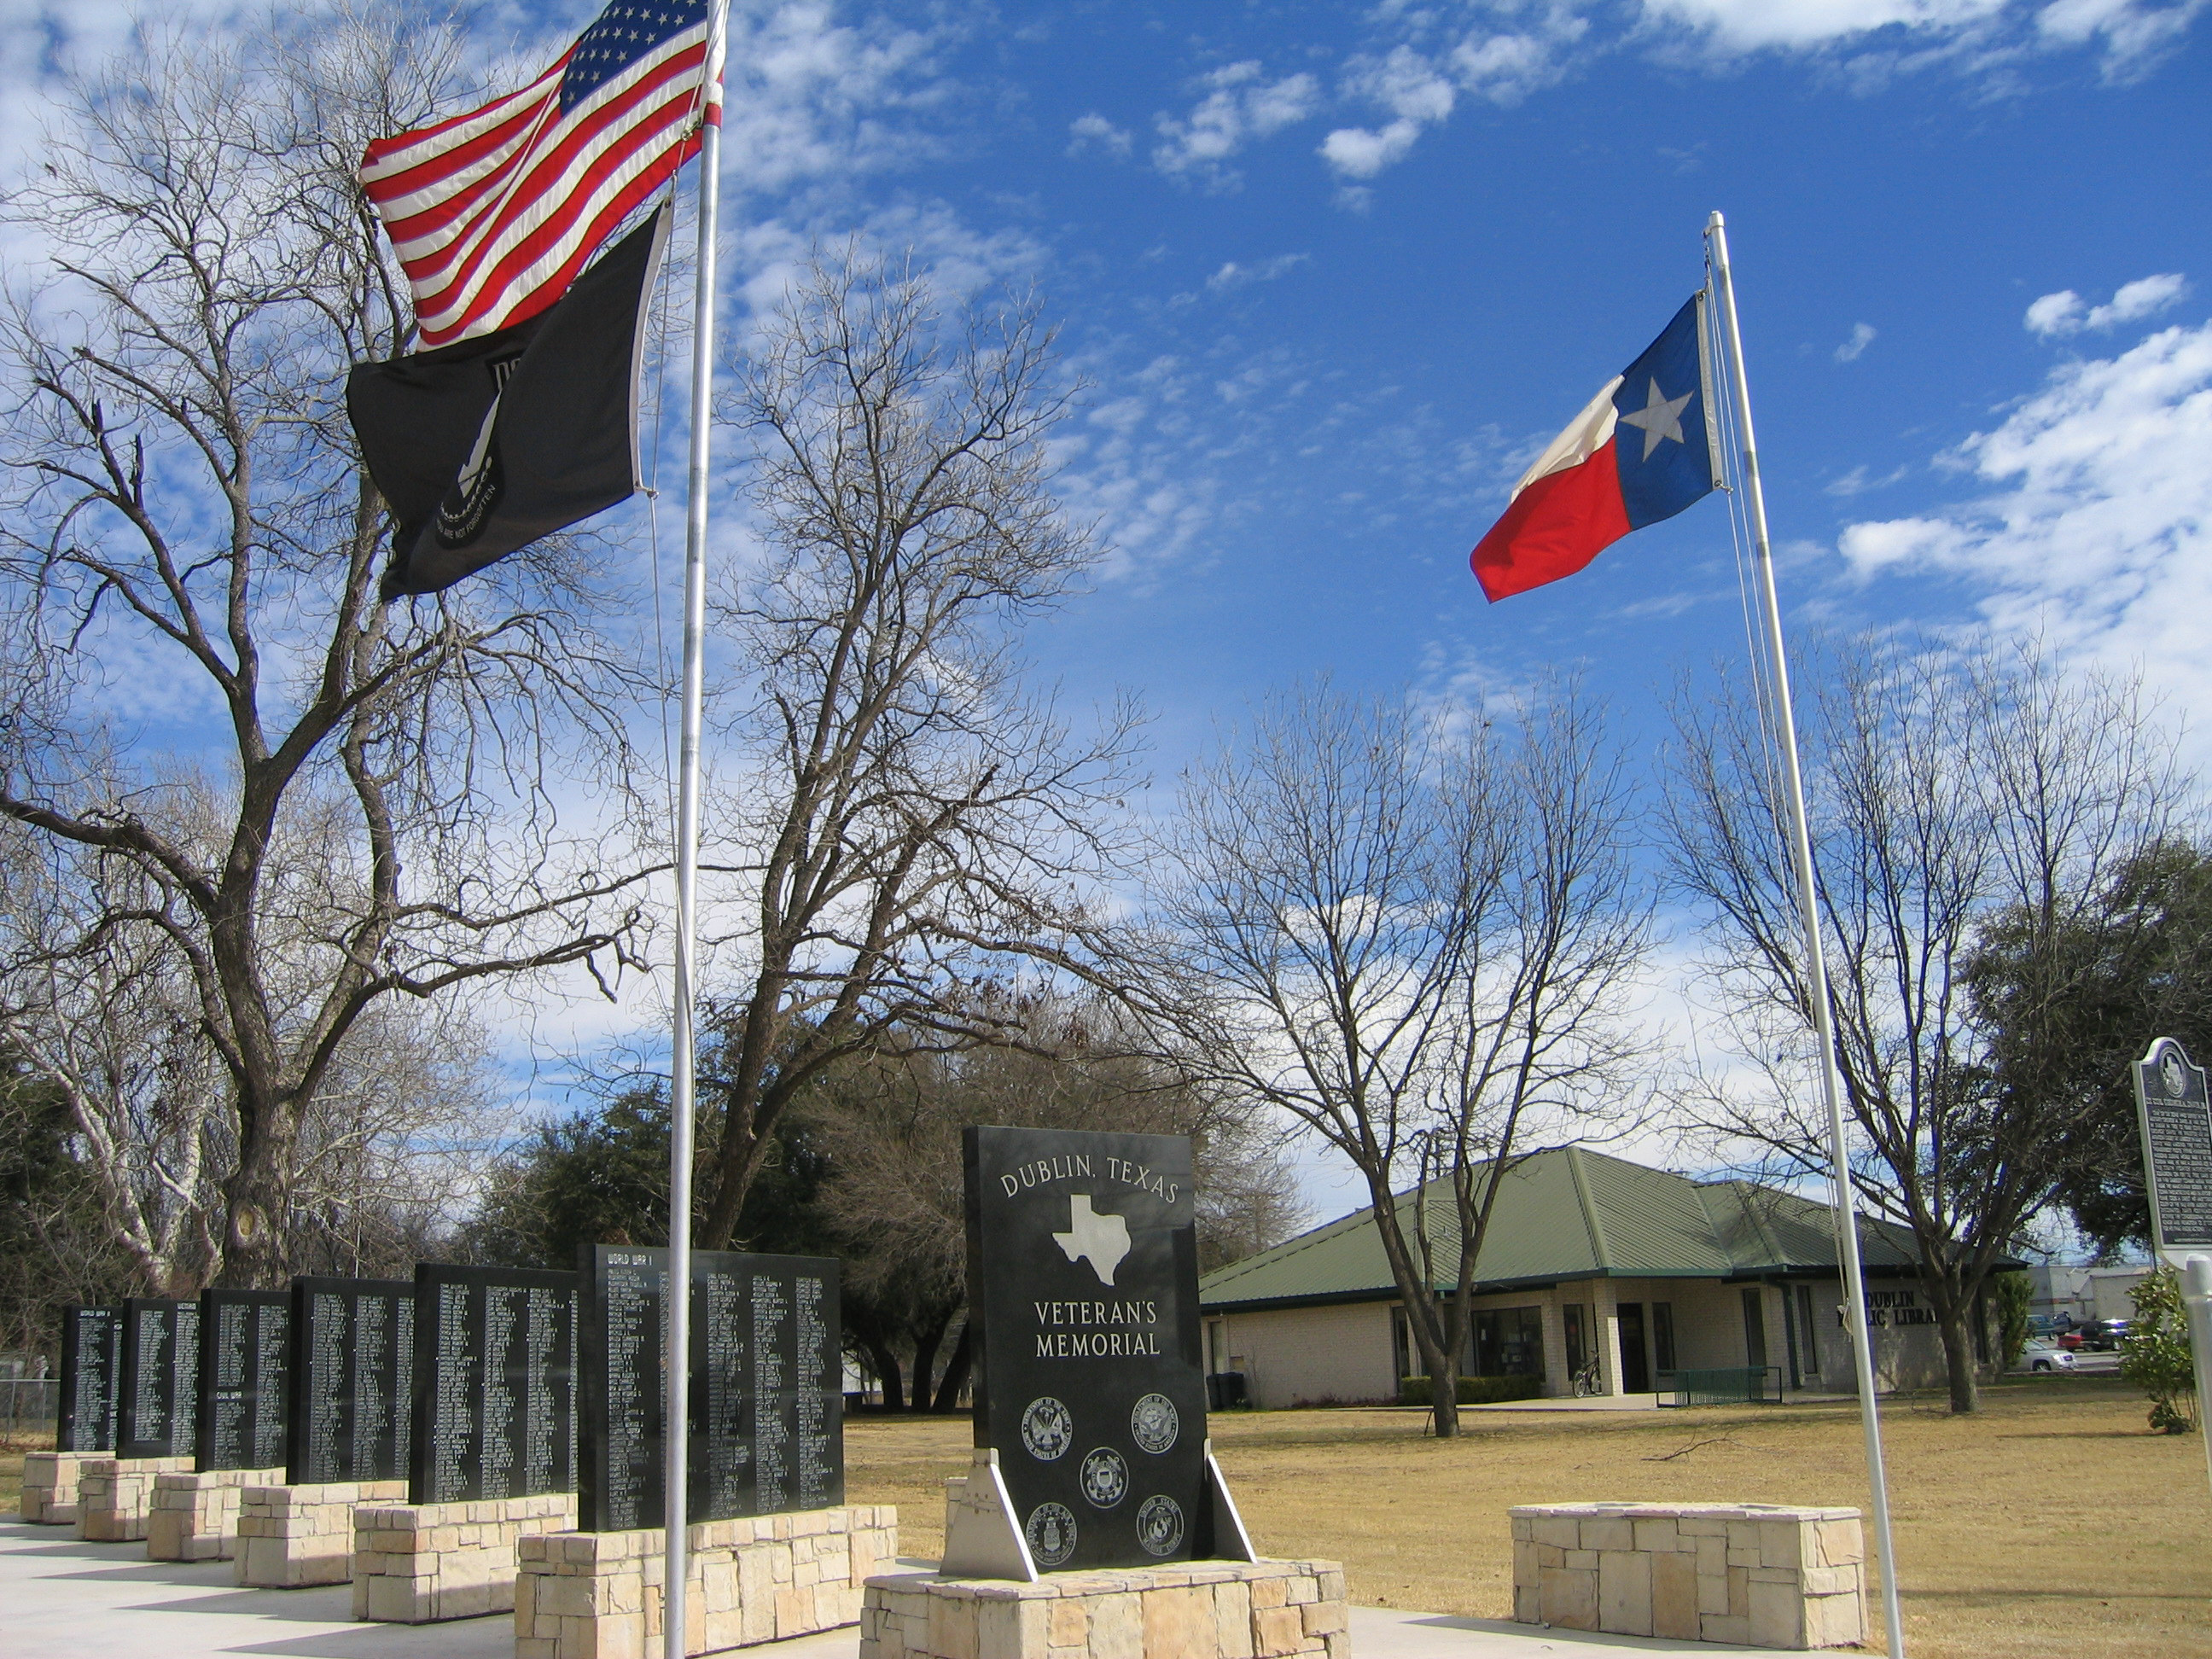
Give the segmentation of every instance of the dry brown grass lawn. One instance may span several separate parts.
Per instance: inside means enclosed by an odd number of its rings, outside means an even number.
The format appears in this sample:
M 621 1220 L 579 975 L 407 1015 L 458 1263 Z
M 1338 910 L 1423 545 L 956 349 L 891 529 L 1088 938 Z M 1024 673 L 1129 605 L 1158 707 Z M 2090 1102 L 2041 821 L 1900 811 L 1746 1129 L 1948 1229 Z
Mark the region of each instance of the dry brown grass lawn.
M 2020 1659 L 2089 1655 L 2163 1659 L 2212 1653 L 2212 1510 L 2200 1441 L 2148 1433 L 2141 1395 L 2115 1381 L 2063 1378 L 1998 1384 L 1978 1419 L 1953 1419 L 1936 1399 L 1891 1401 L 1885 1419 L 1911 1651 L 1916 1659 Z M 1796 1406 L 1637 1413 L 1470 1413 L 1472 1432 L 1455 1444 L 1424 1439 L 1419 1411 L 1371 1409 L 1224 1414 L 1212 1419 L 1216 1447 L 1258 1546 L 1269 1554 L 1328 1556 L 1346 1561 L 1355 1601 L 1495 1618 L 1508 1613 L 1509 1504 L 1598 1499 L 1723 1500 L 1863 1505 L 1866 1496 L 1856 1411 L 1849 1406 Z M 965 1463 L 966 1420 L 866 1419 L 848 1425 L 848 1490 L 854 1501 L 898 1504 L 902 1554 L 933 1558 L 941 1546 L 942 1479 Z

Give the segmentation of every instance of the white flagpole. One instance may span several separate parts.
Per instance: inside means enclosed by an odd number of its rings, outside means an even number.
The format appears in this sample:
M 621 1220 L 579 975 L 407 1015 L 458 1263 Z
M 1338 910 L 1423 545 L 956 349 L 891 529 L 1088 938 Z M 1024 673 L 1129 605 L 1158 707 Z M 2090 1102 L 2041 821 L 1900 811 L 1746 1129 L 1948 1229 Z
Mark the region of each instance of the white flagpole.
M 705 564 L 711 439 L 710 397 L 714 366 L 720 124 L 702 122 L 699 161 L 684 579 L 678 801 L 676 830 L 677 906 L 671 1102 L 670 1191 L 664 1392 L 664 1659 L 686 1659 L 690 1249 L 695 1122 L 696 881 L 701 793 Z M 709 0 L 702 112 L 720 82 L 726 36 L 726 0 Z
M 1845 1322 L 1852 1342 L 1890 1659 L 1904 1659 L 1905 1642 L 1864 1286 L 1820 921 L 1819 904 L 1774 574 L 1723 218 L 1715 210 L 1705 230 L 1728 343 L 1731 393 L 1739 425 L 1742 473 L 1753 539 L 1760 610 L 1776 703 L 1786 790 L 1791 853 L 1798 887 L 1806 969 L 1827 1122 L 1836 1228 L 1849 1314 Z

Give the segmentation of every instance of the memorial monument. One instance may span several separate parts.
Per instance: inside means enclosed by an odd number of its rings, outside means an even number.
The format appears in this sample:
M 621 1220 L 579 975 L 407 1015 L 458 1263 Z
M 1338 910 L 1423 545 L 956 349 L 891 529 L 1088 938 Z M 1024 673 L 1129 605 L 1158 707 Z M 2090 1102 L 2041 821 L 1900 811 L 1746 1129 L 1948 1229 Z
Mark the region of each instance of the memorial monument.
M 293 1280 L 287 1324 L 285 1472 L 283 1483 L 244 1489 L 237 1525 L 236 1577 L 240 1584 L 272 1588 L 349 1582 L 352 1575 L 353 1510 L 361 1504 L 404 1499 L 410 1452 L 413 1382 L 415 1290 L 411 1282 L 306 1276 Z
M 1184 1137 L 970 1127 L 963 1138 L 969 1319 L 978 1335 L 973 1458 L 966 1477 L 948 1481 L 945 1555 L 937 1573 L 894 1574 L 867 1581 L 860 1659 L 1045 1659 L 1048 1654 L 1108 1651 L 1157 1659 L 1350 1653 L 1340 1564 L 1256 1559 L 1210 1449 L 1200 1345 L 1191 1144 Z
M 285 1414 L 290 1292 L 208 1289 L 198 1303 L 198 1370 L 191 1445 L 196 1458 L 191 1470 L 161 1474 L 155 1478 L 147 1538 L 149 1559 L 176 1560 L 222 1559 L 232 1557 L 242 1492 L 248 1486 L 280 1485 L 284 1480 Z
M 28 1523 L 73 1526 L 79 1519 L 80 1474 L 86 1458 L 113 1455 L 118 1428 L 118 1394 L 123 1310 L 119 1305 L 68 1306 L 64 1307 L 55 1449 L 27 1454 L 19 1502 L 19 1516 Z
M 686 1649 L 694 1655 L 850 1625 L 859 1617 L 862 1581 L 896 1558 L 896 1510 L 843 1504 L 842 1335 L 838 1263 L 830 1259 L 695 1251 L 691 1258 Z M 583 1252 L 579 1534 L 522 1538 L 516 1597 L 517 1659 L 579 1659 L 655 1650 L 660 1635 L 663 1498 L 663 1361 L 669 1270 L 665 1249 L 603 1244 Z
M 514 1606 L 518 1542 L 524 1536 L 571 1530 L 575 1523 L 576 1417 L 579 1274 L 568 1272 L 422 1264 L 415 1272 L 410 1453 L 406 1504 L 367 1506 L 355 1510 L 353 1591 L 356 1618 L 416 1624 L 504 1611 Z
M 199 1365 L 199 1308 L 198 1303 L 131 1297 L 124 1303 L 118 1396 L 120 1413 L 116 1443 L 118 1456 L 126 1459 L 161 1459 L 192 1456 Z
M 198 1369 L 197 1303 L 131 1297 L 122 1306 L 118 1361 L 114 1388 L 117 1421 L 112 1456 L 88 1458 L 78 1467 L 78 1535 L 93 1541 L 125 1542 L 147 1538 L 157 1476 L 190 1469 Z

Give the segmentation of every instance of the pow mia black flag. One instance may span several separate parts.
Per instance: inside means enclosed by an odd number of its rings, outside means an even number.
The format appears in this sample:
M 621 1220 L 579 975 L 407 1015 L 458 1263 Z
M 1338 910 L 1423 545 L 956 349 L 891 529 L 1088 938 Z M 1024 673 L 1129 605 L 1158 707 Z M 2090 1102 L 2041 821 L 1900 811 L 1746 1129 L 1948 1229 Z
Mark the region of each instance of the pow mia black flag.
M 434 593 L 531 542 L 624 501 L 637 489 L 635 417 L 644 308 L 665 244 L 670 215 L 665 204 L 576 279 L 556 305 L 519 325 L 428 352 L 353 368 L 348 381 L 348 409 L 371 477 L 398 520 L 392 557 L 382 583 L 384 596 Z

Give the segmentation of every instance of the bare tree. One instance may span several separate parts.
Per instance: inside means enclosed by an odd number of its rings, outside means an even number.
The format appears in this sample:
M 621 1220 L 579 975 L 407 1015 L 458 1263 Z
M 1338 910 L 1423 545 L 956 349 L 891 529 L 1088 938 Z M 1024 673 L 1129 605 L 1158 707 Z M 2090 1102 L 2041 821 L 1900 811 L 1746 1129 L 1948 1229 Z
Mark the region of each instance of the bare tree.
M 714 1090 L 726 1103 L 701 1242 L 726 1244 L 790 1103 L 840 1060 L 865 1052 L 894 1028 L 956 1048 L 1005 1036 L 961 985 L 1006 975 L 1010 961 L 1070 966 L 1093 921 L 1084 896 L 1112 860 L 1105 825 L 1127 784 L 1135 716 L 1126 706 L 1106 712 L 1092 736 L 1075 736 L 1048 696 L 1027 689 L 1013 642 L 1020 623 L 1054 601 L 1094 556 L 1090 539 L 1060 516 L 1043 441 L 1066 409 L 1035 302 L 998 301 L 943 319 L 923 275 L 850 253 L 811 264 L 745 362 L 729 416 L 757 439 L 750 489 L 769 552 L 721 610 L 723 626 L 757 678 L 758 700 L 732 724 L 744 756 L 720 803 L 726 900 L 744 919 L 732 941 L 743 987 L 719 1000 L 732 1035 Z
M 0 374 L 11 397 L 0 497 L 0 580 L 11 626 L 0 716 L 0 813 L 58 847 L 54 872 L 80 895 L 75 933 L 51 940 L 55 961 L 93 961 L 127 933 L 126 960 L 166 952 L 161 983 L 189 992 L 191 1018 L 221 1067 L 235 1158 L 222 1176 L 221 1277 L 242 1285 L 276 1279 L 303 1131 L 357 1024 L 386 997 L 431 998 L 488 977 L 617 961 L 638 919 L 630 872 L 609 872 L 552 811 L 565 765 L 620 780 L 622 662 L 589 629 L 592 596 L 558 545 L 502 566 L 452 599 L 386 607 L 374 596 L 386 514 L 355 453 L 337 396 L 349 363 L 404 349 L 412 319 L 351 173 L 366 139 L 422 121 L 452 100 L 451 40 L 380 13 L 319 24 L 275 18 L 252 46 L 158 35 L 106 76 L 79 85 L 32 181 L 3 204 L 14 245 L 42 250 L 33 265 L 11 268 L 0 320 Z M 203 782 L 178 778 L 164 757 L 181 744 L 204 756 Z M 325 861 L 271 862 L 287 844 L 318 846 Z
M 837 1068 L 797 1109 L 804 1138 L 821 1171 L 814 1206 L 846 1262 L 849 1318 L 894 1409 L 900 1403 L 902 1338 L 911 1357 L 914 1408 L 951 1409 L 970 1370 L 962 1133 L 968 1124 L 1191 1135 L 1198 1196 L 1198 1255 L 1205 1267 L 1275 1244 L 1293 1231 L 1302 1213 L 1291 1173 L 1274 1146 L 1236 1105 L 1145 1053 L 1142 1035 L 1112 1000 L 1097 994 L 995 996 L 979 1016 L 1015 1039 L 948 1054 L 929 1032 L 915 1046 L 890 1039 L 862 1060 Z M 957 1323 L 958 1336 L 940 1374 L 935 1357 Z M 866 1306 L 860 1321 L 850 1318 L 854 1299 Z
M 1599 715 L 1572 685 L 1554 685 L 1525 702 L 1507 730 L 1482 720 L 1425 720 L 1401 705 L 1358 703 L 1321 685 L 1269 702 L 1245 735 L 1190 778 L 1165 861 L 1172 873 L 1156 906 L 1158 978 L 1183 1062 L 1216 1088 L 1288 1116 L 1346 1158 L 1365 1182 L 1377 1229 L 1431 1386 L 1437 1433 L 1457 1433 L 1456 1383 L 1468 1342 L 1478 1258 L 1498 1187 L 1514 1164 L 1554 1136 L 1612 1121 L 1638 1096 L 1629 1063 L 1639 1051 L 1627 1001 L 1649 939 L 1649 907 L 1630 878 L 1628 779 Z
M 1969 997 L 1970 974 L 1984 931 L 1999 917 L 2051 939 L 2079 929 L 2121 868 L 2169 832 L 2186 791 L 2171 738 L 2154 723 L 2136 682 L 2058 672 L 2035 651 L 1987 647 L 1965 657 L 1930 647 L 1887 649 L 1871 641 L 1833 652 L 1803 679 L 1820 687 L 1808 733 L 1809 795 L 1839 1068 L 1849 1117 L 1860 1133 L 1851 1176 L 1863 1208 L 1911 1230 L 1945 1352 L 1951 1409 L 1978 1408 L 1975 1322 L 1989 1274 L 2054 1194 L 2069 1137 L 1992 1069 L 1993 1031 Z M 1665 813 L 1677 881 L 1707 912 L 1716 951 L 1711 975 L 1747 1070 L 1705 1089 L 1704 1119 L 1715 1134 L 1753 1150 L 1753 1164 L 1771 1176 L 1820 1179 L 1829 1172 L 1825 1117 L 1803 1089 L 1811 1004 L 1800 971 L 1799 919 L 1758 711 L 1736 702 L 1695 701 L 1686 692 L 1676 700 L 1677 750 Z

